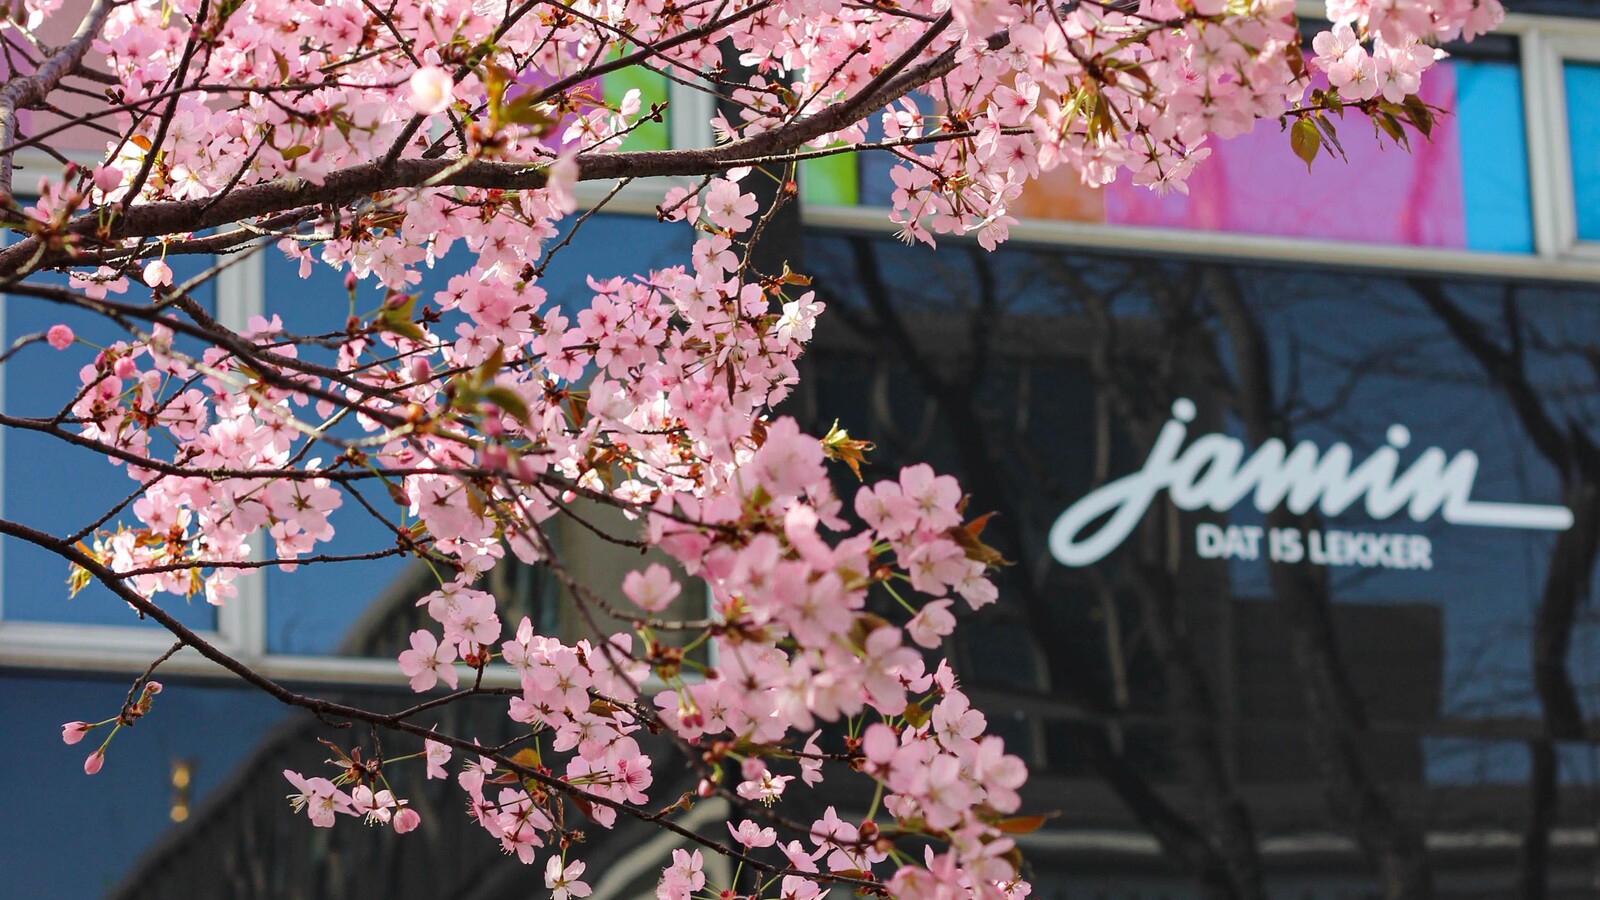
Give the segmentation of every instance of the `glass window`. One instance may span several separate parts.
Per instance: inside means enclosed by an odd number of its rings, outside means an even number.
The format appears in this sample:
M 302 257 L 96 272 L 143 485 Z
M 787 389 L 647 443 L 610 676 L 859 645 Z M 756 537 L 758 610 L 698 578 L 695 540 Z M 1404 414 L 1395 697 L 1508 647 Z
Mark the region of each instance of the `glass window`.
M 640 114 L 646 116 L 655 105 L 668 103 L 672 82 L 659 71 L 643 65 L 634 65 L 582 82 L 568 93 L 576 104 L 578 113 L 587 113 L 602 104 L 612 108 L 618 107 L 631 89 L 640 92 Z M 664 107 L 660 122 L 644 121 L 626 135 L 619 149 L 626 151 L 660 150 L 671 147 L 671 109 Z M 519 77 L 518 82 L 533 90 L 557 80 L 546 72 L 530 71 Z M 553 138 L 558 140 L 575 119 L 575 114 L 568 114 L 559 124 Z M 624 55 L 622 51 L 614 51 L 609 58 L 614 59 Z
M 607 104 L 620 105 L 629 90 L 640 91 L 641 112 L 648 113 L 653 106 L 668 103 L 671 83 L 664 74 L 642 66 L 634 66 L 603 75 L 600 80 L 603 94 Z M 669 110 L 663 113 L 661 122 L 646 122 L 628 135 L 618 149 L 624 151 L 667 150 L 671 145 L 671 114 Z
M 1512 52 L 1460 56 L 1441 63 L 1425 78 L 1422 100 L 1441 109 L 1431 140 L 1412 134 L 1410 152 L 1374 138 L 1371 127 L 1357 114 L 1336 121 L 1348 161 L 1323 155 L 1308 172 L 1274 122 L 1260 122 L 1252 133 L 1229 140 L 1209 140 L 1212 153 L 1187 182 L 1188 193 L 1157 194 L 1123 179 L 1102 189 L 1082 186 L 1076 172 L 1065 166 L 1027 185 L 1010 211 L 1020 219 L 1167 228 L 1212 232 L 1525 254 L 1534 250 L 1520 69 Z M 887 174 L 895 160 L 887 151 L 874 151 L 858 157 L 840 156 L 803 162 L 803 200 L 818 206 L 888 206 L 893 186 Z M 1597 81 L 1584 92 L 1568 89 L 1570 98 L 1591 98 L 1600 87 Z M 1596 233 L 1600 233 L 1600 203 L 1591 203 Z M 1354 173 L 1360 173 L 1361 191 L 1350 190 Z M 936 112 L 930 101 L 918 96 L 926 114 Z M 876 124 L 868 139 L 882 138 Z M 1600 113 L 1584 113 L 1600 124 Z M 1600 193 L 1600 174 L 1592 180 Z
M 1600 106 L 1596 105 L 1595 98 L 1600 97 L 1600 63 L 1566 63 L 1563 69 L 1576 220 L 1577 238 L 1581 241 L 1600 241 Z
M 372 759 L 377 749 L 367 728 L 340 728 L 303 710 L 290 709 L 252 689 L 169 678 L 150 715 L 115 736 L 100 774 L 85 777 L 81 764 L 104 734 L 96 730 L 76 746 L 62 746 L 61 722 L 75 718 L 97 719 L 115 712 L 127 691 L 127 680 L 2 676 L 11 764 L 0 772 L 0 789 L 12 814 L 0 821 L 0 867 L 5 873 L 6 896 L 137 900 L 179 897 L 532 897 L 544 892 L 545 847 L 533 865 L 522 864 L 464 812 L 465 797 L 455 777 L 464 762 L 458 752 L 447 766 L 451 777 L 427 781 L 422 759 L 393 762 L 382 769 L 386 783 L 422 817 L 418 830 L 406 836 L 344 817 L 331 829 L 314 828 L 286 799 L 293 789 L 282 770 L 334 777 L 321 738 Z M 577 855 L 586 861 L 598 897 L 646 897 L 679 838 L 622 816 L 615 829 L 601 829 L 570 808 L 566 825 L 586 836 Z M 506 717 L 503 698 L 429 710 L 418 721 L 493 744 L 509 741 L 528 729 Z M 309 685 L 308 692 L 338 702 L 375 710 L 411 704 L 410 692 Z M 726 841 L 720 802 L 708 801 L 678 820 L 683 826 Z M 379 732 L 385 758 L 411 756 L 422 749 L 420 739 Z M 692 787 L 665 767 L 650 794 L 670 798 Z M 707 851 L 708 876 L 726 881 L 732 868 Z
M 1600 620 L 1582 611 L 1598 586 L 1593 547 L 1582 546 L 1583 483 L 1600 490 L 1591 447 L 1600 438 L 1600 386 L 1590 362 L 1600 319 L 1591 290 L 1507 283 L 1380 278 L 1303 267 L 1235 266 L 1006 247 L 994 254 L 931 254 L 886 238 L 814 234 L 805 245 L 808 269 L 828 307 L 789 409 L 813 430 L 825 430 L 836 415 L 853 436 L 877 442 L 868 480 L 923 460 L 960 478 L 973 513 L 996 512 L 983 537 L 1016 564 L 999 574 L 1000 601 L 975 615 L 952 654 L 969 685 L 993 689 L 989 719 L 1029 707 L 1016 696 L 1058 711 L 1044 733 L 1049 768 L 1084 773 L 1083 733 L 1073 722 L 1111 722 L 1116 742 L 1160 780 L 1184 772 L 1171 725 L 1162 721 L 1187 689 L 1174 679 L 1199 677 L 1228 725 L 1226 742 L 1243 778 L 1310 785 L 1320 777 L 1306 744 L 1307 702 L 1296 647 L 1310 621 L 1295 610 L 1327 608 L 1324 641 L 1338 657 L 1348 695 L 1377 724 L 1365 740 L 1382 779 L 1423 784 L 1461 779 L 1448 742 L 1435 747 L 1422 740 L 1438 722 L 1480 723 L 1486 734 L 1545 714 L 1534 684 L 1556 627 L 1572 644 L 1563 661 L 1576 696 L 1586 702 L 1600 689 Z M 1290 472 L 1282 476 L 1281 500 L 1256 508 L 1257 477 L 1240 468 L 1270 436 L 1331 467 L 1326 485 Z M 1104 490 L 1107 502 L 1066 535 L 1070 544 L 1111 529 L 1118 535 L 1091 558 L 1064 561 L 1051 532 L 1064 515 Z M 1178 437 L 1166 462 L 1150 462 L 1160 434 Z M 1173 504 L 1170 484 L 1211 484 Z M 1173 645 L 1194 653 L 1196 672 L 1174 663 Z M 1472 753 L 1486 753 L 1473 725 L 1461 723 Z M 1118 478 L 1163 478 L 1146 494 Z M 1135 513 L 1112 529 L 1111 517 L 1127 503 Z M 847 472 L 839 483 L 847 499 L 855 487 Z

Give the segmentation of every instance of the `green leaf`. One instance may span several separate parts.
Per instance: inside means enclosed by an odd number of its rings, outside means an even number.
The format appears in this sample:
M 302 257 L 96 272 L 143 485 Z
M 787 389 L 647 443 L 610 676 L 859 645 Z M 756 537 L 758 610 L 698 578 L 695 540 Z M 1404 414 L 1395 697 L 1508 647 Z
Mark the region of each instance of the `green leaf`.
M 396 334 L 418 342 L 426 341 L 426 334 L 412 319 L 412 312 L 416 303 L 416 296 L 409 296 L 404 303 L 397 307 L 392 307 L 386 304 L 375 320 L 375 324 L 380 331 Z
M 489 113 L 491 123 L 498 124 L 501 120 L 505 92 L 510 82 L 509 72 L 493 63 L 488 63 L 481 74 L 485 86 Z
M 1285 49 L 1285 60 L 1290 67 L 1291 72 L 1297 80 L 1307 77 L 1307 70 L 1302 51 L 1298 44 L 1290 43 Z
M 531 102 L 534 95 L 530 93 L 518 97 L 504 105 L 501 111 L 500 120 L 506 123 L 521 125 L 542 133 L 556 124 L 558 120 L 550 114 L 549 105 L 543 103 L 535 104 Z
M 504 367 L 505 359 L 503 346 L 497 344 L 486 359 L 477 367 L 473 371 L 470 384 L 476 390 L 491 382 L 494 376 Z
M 1096 94 L 1092 99 L 1088 114 L 1087 126 L 1089 135 L 1097 140 L 1103 136 L 1116 137 L 1116 125 L 1109 104 Z
M 502 385 L 494 385 L 482 391 L 483 399 L 493 404 L 519 422 L 524 424 L 528 422 L 529 411 L 523 399 L 509 388 Z
M 1373 118 L 1376 125 L 1397 144 L 1409 150 L 1409 143 L 1400 120 L 1390 112 L 1381 111 L 1374 114 Z
M 1050 819 L 1055 817 L 1058 813 L 1024 816 L 1015 816 L 1002 819 L 996 823 L 996 827 L 1002 834 L 1028 834 L 1038 831 Z
M 1434 121 L 1432 113 L 1426 104 L 1416 94 L 1406 98 L 1403 105 L 1409 116 L 1410 123 L 1426 138 L 1430 138 Z
M 1308 172 L 1321 147 L 1322 138 L 1316 124 L 1310 118 L 1301 118 L 1295 122 L 1290 131 L 1290 139 L 1291 147 L 1296 155 L 1308 166 Z
M 69 599 L 74 597 L 92 582 L 92 575 L 85 569 L 75 564 L 70 564 L 67 584 L 69 588 Z
M 1339 157 L 1348 161 L 1334 125 L 1326 116 L 1319 112 L 1315 115 L 1314 120 L 1321 131 L 1327 144 L 1331 149 L 1327 152 L 1336 153 Z
M 286 161 L 291 161 L 310 152 L 312 148 L 302 144 L 298 144 L 279 151 L 281 157 Z

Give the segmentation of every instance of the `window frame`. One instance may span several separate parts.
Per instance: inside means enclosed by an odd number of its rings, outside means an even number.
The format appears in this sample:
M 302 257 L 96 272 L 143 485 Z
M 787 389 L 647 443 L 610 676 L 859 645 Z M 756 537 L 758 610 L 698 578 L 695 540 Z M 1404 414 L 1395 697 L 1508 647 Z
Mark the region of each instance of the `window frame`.
M 1534 30 L 1529 37 L 1536 51 L 1526 53 L 1525 71 L 1538 83 L 1538 94 L 1531 90 L 1529 103 L 1530 157 L 1535 133 L 1541 132 L 1543 162 L 1547 169 L 1546 189 L 1549 193 L 1548 249 L 1542 243 L 1540 249 L 1556 256 L 1600 265 L 1600 240 L 1584 240 L 1578 236 L 1576 188 L 1572 162 L 1573 147 L 1568 115 L 1565 70 L 1568 63 L 1600 65 L 1600 20 L 1561 20 L 1560 24 L 1549 31 Z M 1539 120 L 1535 125 L 1535 110 Z

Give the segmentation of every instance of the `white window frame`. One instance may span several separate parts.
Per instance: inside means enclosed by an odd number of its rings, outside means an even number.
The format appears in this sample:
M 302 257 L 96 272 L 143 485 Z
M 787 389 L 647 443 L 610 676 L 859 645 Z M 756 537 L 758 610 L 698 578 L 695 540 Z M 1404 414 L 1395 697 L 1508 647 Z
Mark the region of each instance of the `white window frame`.
M 1600 241 L 1584 241 L 1578 237 L 1575 186 L 1572 167 L 1573 148 L 1569 126 L 1564 67 L 1569 63 L 1600 64 L 1600 20 L 1562 20 L 1530 31 L 1524 40 L 1531 44 L 1524 52 L 1525 77 L 1530 82 L 1529 101 L 1530 158 L 1534 151 L 1534 137 L 1539 137 L 1540 151 L 1547 174 L 1545 188 L 1551 200 L 1548 221 L 1548 246 L 1540 249 L 1559 257 L 1600 265 Z

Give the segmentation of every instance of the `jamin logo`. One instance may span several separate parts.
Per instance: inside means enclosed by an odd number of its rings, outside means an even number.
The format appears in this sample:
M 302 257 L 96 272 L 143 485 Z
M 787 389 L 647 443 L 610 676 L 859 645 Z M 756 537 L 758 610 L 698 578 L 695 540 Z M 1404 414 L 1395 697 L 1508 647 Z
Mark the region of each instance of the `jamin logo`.
M 1572 513 L 1567 507 L 1476 501 L 1471 496 L 1479 465 L 1477 454 L 1464 449 L 1451 456 L 1438 447 L 1427 447 L 1402 473 L 1399 452 L 1411 443 L 1410 431 L 1398 423 L 1387 430 L 1387 443 L 1356 466 L 1350 445 L 1336 442 L 1323 451 L 1309 441 L 1298 442 L 1291 451 L 1280 439 L 1268 439 L 1246 459 L 1244 442 L 1224 434 L 1208 433 L 1183 446 L 1197 410 L 1192 400 L 1178 399 L 1172 406 L 1172 418 L 1162 427 L 1142 469 L 1092 491 L 1060 515 L 1049 532 L 1049 547 L 1056 560 L 1074 568 L 1099 561 L 1125 540 L 1163 489 L 1178 509 L 1226 512 L 1252 494 L 1255 508 L 1264 513 L 1283 505 L 1298 515 L 1316 508 L 1323 516 L 1337 516 L 1361 501 L 1372 519 L 1384 520 L 1404 510 L 1412 520 L 1421 522 L 1436 514 L 1451 524 L 1562 531 L 1572 527 Z

